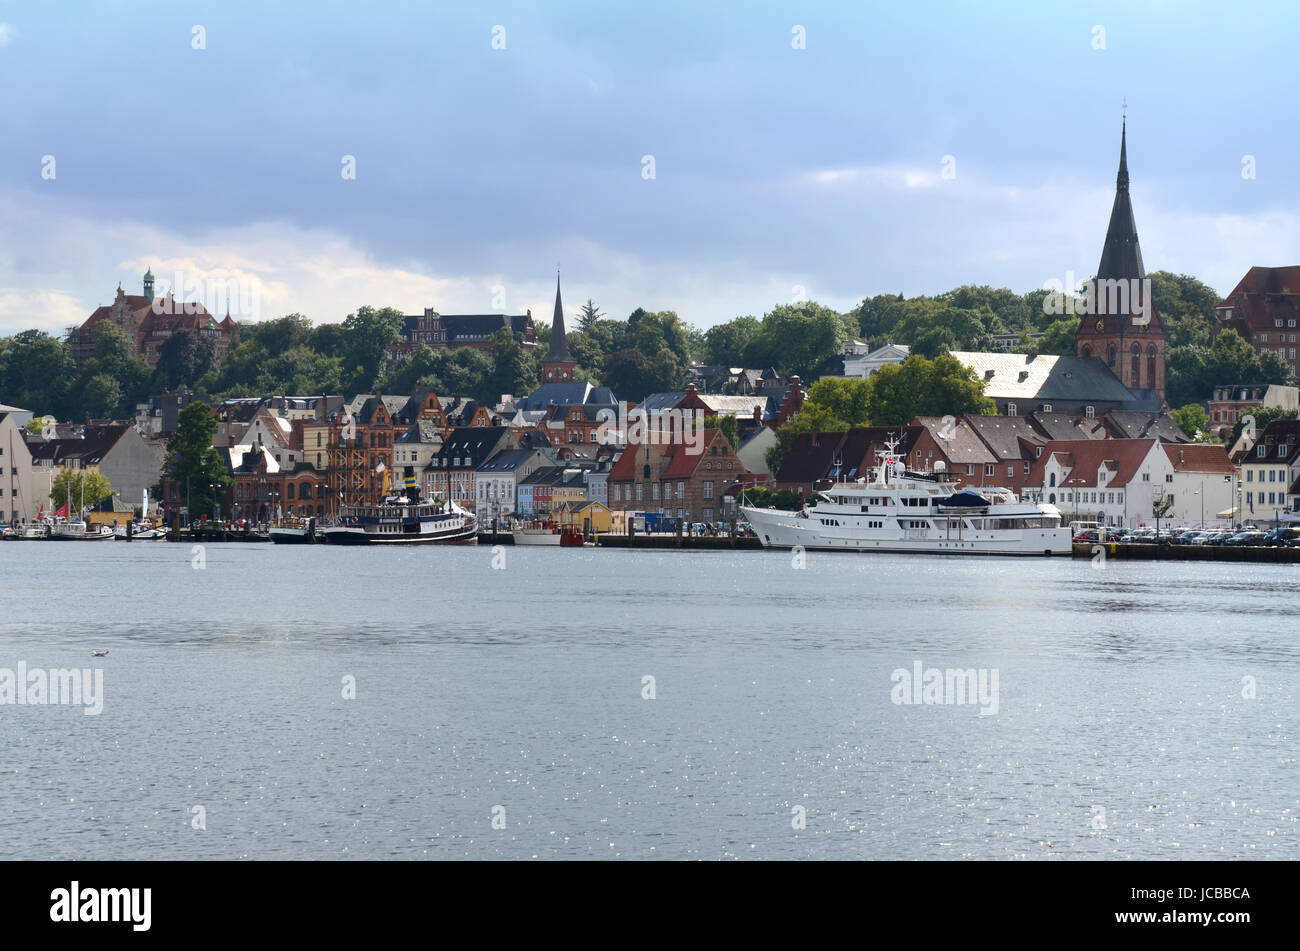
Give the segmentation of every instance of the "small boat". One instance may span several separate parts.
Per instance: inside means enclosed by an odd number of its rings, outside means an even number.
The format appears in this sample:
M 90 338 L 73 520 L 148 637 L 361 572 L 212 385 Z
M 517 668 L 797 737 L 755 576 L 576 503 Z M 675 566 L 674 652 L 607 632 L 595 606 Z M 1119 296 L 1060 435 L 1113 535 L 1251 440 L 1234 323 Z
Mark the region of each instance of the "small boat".
M 530 524 L 513 528 L 511 533 L 515 546 L 560 546 L 562 542 L 562 534 L 553 524 L 535 521 Z
M 18 526 L 8 537 L 13 540 L 47 540 L 50 536 L 50 524 L 43 521 L 28 523 Z
M 49 536 L 50 540 L 77 541 L 105 541 L 112 540 L 115 536 L 112 528 L 107 525 L 92 526 L 80 519 L 62 519 L 56 521 Z
M 583 547 L 586 543 L 583 533 L 571 526 L 566 528 L 561 532 L 560 539 L 560 545 L 563 547 Z
M 130 524 L 129 530 L 127 525 L 118 525 L 113 532 L 114 536 L 117 540 L 150 541 L 166 539 L 166 529 L 154 527 L 151 521 L 141 520 Z
M 281 520 L 268 529 L 268 534 L 272 542 L 278 544 L 313 544 L 322 540 L 318 535 L 316 529 L 316 519 L 312 517 L 305 518 L 296 516 Z

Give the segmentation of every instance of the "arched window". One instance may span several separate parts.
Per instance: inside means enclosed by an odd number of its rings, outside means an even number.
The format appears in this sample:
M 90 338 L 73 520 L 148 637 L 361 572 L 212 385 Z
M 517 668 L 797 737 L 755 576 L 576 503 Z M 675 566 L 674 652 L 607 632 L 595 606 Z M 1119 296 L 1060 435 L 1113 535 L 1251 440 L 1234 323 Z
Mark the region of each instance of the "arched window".
M 1113 371 L 1116 367 L 1117 355 L 1117 349 L 1115 345 L 1111 344 L 1108 350 L 1108 364 Z
M 1085 344 L 1082 350 L 1082 357 L 1086 359 L 1092 358 L 1093 355 L 1091 345 Z
M 1134 344 L 1131 350 L 1131 362 L 1132 384 L 1135 388 L 1140 386 L 1140 345 Z
M 1154 345 L 1149 345 L 1147 349 L 1147 371 L 1148 385 L 1153 388 L 1156 386 L 1156 349 Z
M 1052 472 L 1049 476 L 1049 487 L 1056 487 L 1056 474 Z

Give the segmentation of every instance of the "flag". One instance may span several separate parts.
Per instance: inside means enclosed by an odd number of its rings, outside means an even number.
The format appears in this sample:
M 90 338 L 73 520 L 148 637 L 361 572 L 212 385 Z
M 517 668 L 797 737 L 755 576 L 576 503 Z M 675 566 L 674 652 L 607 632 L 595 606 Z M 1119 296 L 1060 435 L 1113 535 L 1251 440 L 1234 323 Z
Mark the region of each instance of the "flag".
M 69 511 L 68 503 L 66 502 L 54 512 L 54 517 L 68 517 Z

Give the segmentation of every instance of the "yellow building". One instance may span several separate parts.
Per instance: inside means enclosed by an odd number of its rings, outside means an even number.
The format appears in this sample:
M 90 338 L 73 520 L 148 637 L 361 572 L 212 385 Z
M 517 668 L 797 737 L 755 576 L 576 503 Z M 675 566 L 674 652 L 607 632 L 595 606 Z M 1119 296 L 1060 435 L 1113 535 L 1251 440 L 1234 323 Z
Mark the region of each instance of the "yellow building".
M 608 507 L 597 501 L 579 501 L 568 503 L 558 510 L 558 523 L 561 529 L 572 528 L 584 534 L 598 534 L 610 532 L 613 524 L 613 513 Z

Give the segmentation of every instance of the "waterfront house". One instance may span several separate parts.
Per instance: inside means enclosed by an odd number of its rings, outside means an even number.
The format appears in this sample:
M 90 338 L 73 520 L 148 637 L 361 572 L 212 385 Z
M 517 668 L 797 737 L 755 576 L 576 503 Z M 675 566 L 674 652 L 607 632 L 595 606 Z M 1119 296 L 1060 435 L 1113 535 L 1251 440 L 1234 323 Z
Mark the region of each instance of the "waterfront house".
M 473 471 L 473 495 L 477 512 L 484 518 L 508 517 L 517 511 L 517 486 L 536 470 L 552 461 L 548 452 L 534 447 L 500 451 L 490 456 Z
M 33 493 L 33 461 L 21 427 L 32 415 L 16 408 L 0 407 L 0 522 L 17 524 L 37 520 L 42 505 L 48 505 L 48 498 L 37 498 Z
M 130 423 L 114 423 L 57 426 L 53 440 L 27 433 L 27 444 L 32 460 L 32 492 L 39 503 L 49 508 L 49 496 L 53 480 L 62 469 L 95 469 L 108 480 L 114 491 L 130 504 L 139 504 L 145 490 L 159 481 L 160 459 Z
M 1238 452 L 1235 458 L 1239 468 L 1238 520 L 1261 522 L 1279 519 L 1284 515 L 1300 517 L 1300 420 L 1272 420 L 1258 435 L 1253 445 Z
M 609 507 L 615 511 L 657 512 L 688 520 L 712 521 L 723 518 L 722 491 L 728 484 L 748 475 L 743 464 L 735 455 L 725 435 L 718 430 L 707 429 L 702 431 L 702 441 L 696 445 L 676 439 L 668 441 L 651 440 L 629 444 L 609 475 L 610 498 Z

